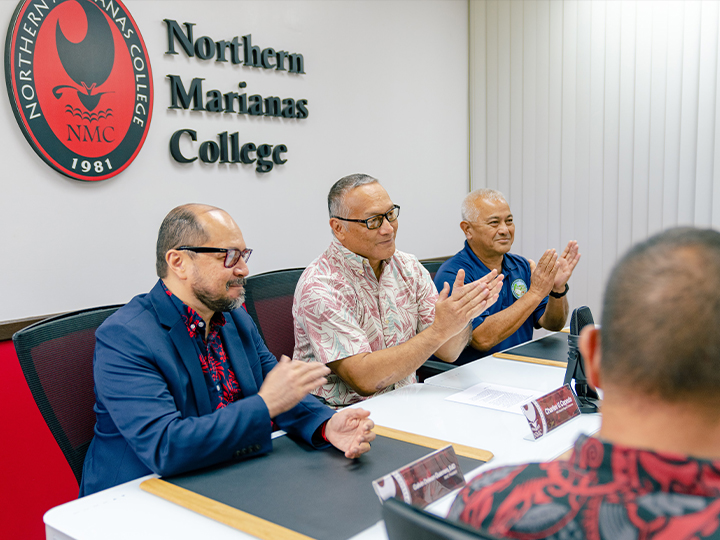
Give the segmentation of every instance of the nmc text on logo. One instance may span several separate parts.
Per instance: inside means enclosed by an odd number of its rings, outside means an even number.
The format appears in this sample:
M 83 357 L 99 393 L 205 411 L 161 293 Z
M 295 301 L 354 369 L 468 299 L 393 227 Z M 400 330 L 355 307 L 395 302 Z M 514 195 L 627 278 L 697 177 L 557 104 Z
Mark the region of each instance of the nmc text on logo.
M 108 179 L 124 170 L 137 155 L 146 137 L 151 117 L 153 95 L 152 76 L 146 48 L 136 24 L 122 2 L 115 0 L 23 0 L 19 4 L 10 23 L 6 43 L 5 60 L 7 88 L 17 121 L 31 146 L 44 161 L 58 171 L 72 178 L 89 181 Z

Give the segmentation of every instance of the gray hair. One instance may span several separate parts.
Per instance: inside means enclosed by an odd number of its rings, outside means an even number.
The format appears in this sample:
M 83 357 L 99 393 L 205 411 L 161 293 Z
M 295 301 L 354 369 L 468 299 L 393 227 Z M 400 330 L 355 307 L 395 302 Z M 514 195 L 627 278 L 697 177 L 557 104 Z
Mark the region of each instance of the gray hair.
M 165 256 L 168 251 L 184 245 L 197 246 L 208 241 L 209 236 L 197 219 L 197 210 L 201 208 L 213 208 L 205 205 L 187 204 L 175 208 L 165 217 L 159 229 L 156 247 L 156 272 L 159 278 L 167 277 L 168 268 Z M 195 254 L 190 253 L 191 257 Z
M 720 232 L 685 227 L 667 230 L 635 246 L 620 260 L 609 278 L 604 298 L 601 332 L 602 361 L 600 365 L 601 375 L 606 382 L 672 403 L 681 402 L 707 406 L 715 402 L 720 391 L 720 280 Z
M 361 186 L 378 182 L 378 180 L 368 175 L 360 173 L 350 175 L 346 176 L 337 181 L 331 188 L 328 195 L 328 209 L 330 217 L 336 216 L 343 217 L 348 217 L 349 212 L 345 202 L 345 197 L 350 190 Z
M 461 206 L 461 212 L 462 220 L 472 223 L 478 219 L 479 215 L 479 211 L 475 203 L 480 199 L 494 201 L 500 201 L 507 202 L 503 194 L 499 191 L 488 188 L 479 188 L 468 194 L 464 199 Z

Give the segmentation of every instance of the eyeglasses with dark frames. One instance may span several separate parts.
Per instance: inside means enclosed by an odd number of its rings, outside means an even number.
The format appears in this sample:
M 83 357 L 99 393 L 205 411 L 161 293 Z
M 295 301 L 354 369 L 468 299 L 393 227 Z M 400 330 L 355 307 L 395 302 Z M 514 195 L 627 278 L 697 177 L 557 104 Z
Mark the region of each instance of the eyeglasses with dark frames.
M 180 250 L 189 251 L 197 253 L 226 253 L 224 264 L 225 268 L 233 268 L 239 261 L 241 257 L 246 264 L 253 250 L 249 248 L 242 250 L 233 248 L 225 249 L 227 248 L 204 247 L 182 246 L 175 249 Z
M 399 217 L 400 207 L 399 205 L 394 205 L 389 211 L 383 214 L 379 214 L 366 219 L 351 219 L 338 216 L 330 216 L 343 221 L 361 223 L 365 224 L 368 229 L 372 230 L 380 228 L 382 225 L 385 218 L 389 223 L 394 222 Z

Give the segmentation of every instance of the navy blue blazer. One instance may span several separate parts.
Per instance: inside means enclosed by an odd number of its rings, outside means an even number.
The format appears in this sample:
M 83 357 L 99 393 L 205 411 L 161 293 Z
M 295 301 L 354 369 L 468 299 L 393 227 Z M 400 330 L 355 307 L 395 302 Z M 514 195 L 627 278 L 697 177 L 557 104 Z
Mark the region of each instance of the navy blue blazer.
M 227 323 L 220 329 L 224 348 L 245 397 L 217 411 L 212 410 L 196 347 L 189 335 L 181 315 L 158 282 L 150 293 L 137 296 L 105 321 L 96 332 L 94 364 L 96 427 L 84 464 L 79 496 L 96 492 L 153 472 L 162 475 L 172 475 L 238 458 L 247 457 L 271 451 L 271 421 L 265 402 L 257 394 L 265 375 L 278 363 L 263 342 L 252 320 L 243 308 L 224 313 Z M 310 444 L 314 433 L 335 412 L 308 395 L 298 405 L 274 419 L 280 428 Z

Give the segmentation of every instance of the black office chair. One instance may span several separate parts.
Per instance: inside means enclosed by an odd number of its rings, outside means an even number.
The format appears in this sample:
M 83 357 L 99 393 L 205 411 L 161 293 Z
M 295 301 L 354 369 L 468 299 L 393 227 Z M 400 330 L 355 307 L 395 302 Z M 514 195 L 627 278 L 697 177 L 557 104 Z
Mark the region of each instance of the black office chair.
M 432 358 L 428 360 L 416 370 L 419 382 L 423 382 L 428 378 L 452 369 L 457 366 Z M 447 259 L 434 259 L 420 260 L 420 262 L 428 271 L 432 279 L 434 280 L 436 274 L 440 267 Z
M 107 317 L 122 306 L 114 305 L 77 311 L 49 318 L 22 329 L 13 335 L 13 341 L 21 367 L 34 399 L 53 436 L 59 445 L 79 484 L 86 452 L 93 437 L 96 417 L 93 408 L 95 401 L 93 371 L 93 359 L 95 344 L 95 331 Z
M 436 274 L 441 265 L 446 261 L 442 259 L 426 259 L 424 260 L 420 260 L 420 263 L 427 269 L 430 274 L 431 278 L 434 280 Z
M 391 498 L 383 502 L 382 512 L 389 540 L 495 540 L 495 538 L 484 534 L 463 524 L 445 519 L 408 504 L 399 499 Z
M 246 286 L 245 305 L 248 313 L 254 321 L 262 337 L 271 353 L 279 359 L 282 354 L 292 357 L 294 346 L 294 329 L 292 313 L 292 307 L 295 288 L 304 268 L 297 268 L 269 272 L 248 277 Z

